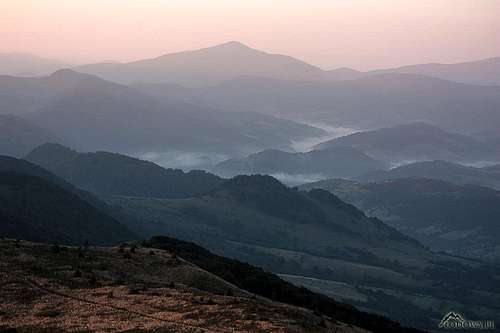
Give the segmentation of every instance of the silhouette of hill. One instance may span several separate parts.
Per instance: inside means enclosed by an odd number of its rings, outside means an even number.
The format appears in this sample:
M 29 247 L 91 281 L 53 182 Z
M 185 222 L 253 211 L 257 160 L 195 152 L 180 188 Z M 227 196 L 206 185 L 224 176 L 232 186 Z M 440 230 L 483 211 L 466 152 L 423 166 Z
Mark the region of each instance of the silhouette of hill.
M 285 183 L 288 178 L 293 181 L 294 176 L 309 177 L 342 177 L 346 178 L 358 176 L 368 172 L 386 168 L 385 164 L 374 159 L 355 149 L 348 147 L 333 147 L 333 148 L 320 151 L 320 149 L 305 153 L 292 153 L 276 150 L 265 150 L 261 152 L 253 154 L 241 159 L 231 159 L 217 164 L 213 170 L 214 172 L 223 176 L 235 176 L 241 174 L 268 174 L 275 175 L 279 178 L 283 176 Z
M 99 194 L 169 198 L 180 198 L 193 196 L 211 190 L 224 180 L 214 175 L 203 171 L 191 171 L 186 173 L 178 169 L 165 169 L 153 163 L 119 154 L 106 152 L 86 153 L 80 153 L 58 144 L 44 144 L 30 152 L 24 159 L 41 166 L 82 189 Z
M 83 244 L 87 242 L 94 244 L 108 244 L 133 239 L 135 235 L 114 219 L 99 210 L 75 194 L 44 179 L 17 172 L 4 171 L 0 173 L 0 195 L 2 203 L 0 210 L 0 217 L 2 221 L 0 225 L 0 233 L 3 237 L 27 239 L 32 241 L 49 242 L 60 244 Z

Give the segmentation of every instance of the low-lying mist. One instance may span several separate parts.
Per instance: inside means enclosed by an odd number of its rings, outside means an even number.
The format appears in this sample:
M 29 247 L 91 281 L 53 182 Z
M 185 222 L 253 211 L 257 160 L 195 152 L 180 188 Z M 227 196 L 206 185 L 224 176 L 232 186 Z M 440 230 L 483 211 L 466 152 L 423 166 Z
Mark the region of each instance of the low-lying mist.
M 296 152 L 306 152 L 310 151 L 317 145 L 323 142 L 360 131 L 360 129 L 349 128 L 345 127 L 338 127 L 323 123 L 305 123 L 308 125 L 319 128 L 328 133 L 322 136 L 316 137 L 312 137 L 301 140 L 293 141 L 290 147 Z
M 325 176 L 320 174 L 294 174 L 278 173 L 274 173 L 269 175 L 277 179 L 284 184 L 288 186 L 298 186 L 304 184 L 318 181 L 323 180 L 329 178 Z
M 229 158 L 229 155 L 198 152 L 169 151 L 167 152 L 149 152 L 136 155 L 136 157 L 153 162 L 165 168 L 174 168 L 181 169 L 184 171 L 189 171 L 194 169 L 209 170 L 216 164 Z

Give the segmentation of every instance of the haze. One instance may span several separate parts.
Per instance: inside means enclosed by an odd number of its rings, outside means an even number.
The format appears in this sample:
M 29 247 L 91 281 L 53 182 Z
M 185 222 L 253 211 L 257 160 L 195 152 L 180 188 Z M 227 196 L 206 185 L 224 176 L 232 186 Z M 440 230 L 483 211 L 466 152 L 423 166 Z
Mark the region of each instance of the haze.
M 0 37 L 2 41 L 1 52 L 22 52 L 57 58 L 76 63 L 96 62 L 106 60 L 130 61 L 188 49 L 197 49 L 236 39 L 255 48 L 293 56 L 325 68 L 350 67 L 362 70 L 430 62 L 452 63 L 500 55 L 500 2 L 493 0 L 447 0 L 413 1 L 382 0 L 372 1 L 348 0 L 337 1 L 275 0 L 230 1 L 186 0 L 179 1 L 155 0 L 140 1 L 128 0 L 70 0 L 5 0 L 0 3 Z

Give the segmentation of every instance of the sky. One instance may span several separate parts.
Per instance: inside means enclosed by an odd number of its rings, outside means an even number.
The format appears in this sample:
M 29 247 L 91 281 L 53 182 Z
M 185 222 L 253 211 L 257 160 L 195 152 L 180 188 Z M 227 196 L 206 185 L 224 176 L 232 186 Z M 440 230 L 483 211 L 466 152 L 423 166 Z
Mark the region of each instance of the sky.
M 326 69 L 348 67 L 364 70 L 430 62 L 451 63 L 500 56 L 500 0 L 228 0 L 0 0 L 0 52 L 20 52 L 61 59 L 75 63 L 97 62 L 106 60 L 129 61 L 159 56 L 168 53 L 191 49 L 197 49 L 235 40 L 264 51 L 290 55 Z

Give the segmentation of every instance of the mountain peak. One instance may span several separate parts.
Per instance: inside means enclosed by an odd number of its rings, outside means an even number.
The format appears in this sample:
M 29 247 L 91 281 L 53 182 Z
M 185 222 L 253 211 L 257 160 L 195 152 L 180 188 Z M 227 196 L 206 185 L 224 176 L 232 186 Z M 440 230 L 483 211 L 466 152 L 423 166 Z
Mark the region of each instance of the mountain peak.
M 224 43 L 214 46 L 214 48 L 223 48 L 240 49 L 251 49 L 250 47 L 238 41 L 230 41 L 225 43 Z
M 57 70 L 50 75 L 48 76 L 54 78 L 60 77 L 64 77 L 77 76 L 81 75 L 81 74 L 71 69 L 67 68 L 63 69 L 61 69 Z
M 94 78 L 96 77 L 94 76 L 89 74 L 83 73 L 78 72 L 68 68 L 64 69 L 60 69 L 54 72 L 46 78 L 52 82 L 62 84 L 60 83 L 65 83 L 70 84 L 82 81 L 83 79 Z
M 45 143 L 35 148 L 24 157 L 24 159 L 29 161 L 34 160 L 38 158 L 45 157 L 49 157 L 53 160 L 61 159 L 62 156 L 65 156 L 77 154 L 74 150 L 63 145 L 56 143 Z
M 288 190 L 286 186 L 273 177 L 266 175 L 255 174 L 253 175 L 240 175 L 232 178 L 221 184 L 220 189 L 223 189 L 231 191 L 233 190 L 238 192 L 250 190 L 261 191 L 266 190 L 268 191 L 273 190 L 284 191 Z
M 32 152 L 41 151 L 48 152 L 52 151 L 67 152 L 76 152 L 70 148 L 60 144 L 56 143 L 45 143 L 33 149 Z

